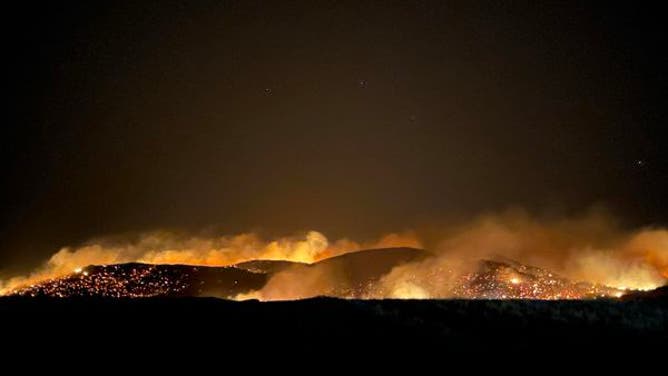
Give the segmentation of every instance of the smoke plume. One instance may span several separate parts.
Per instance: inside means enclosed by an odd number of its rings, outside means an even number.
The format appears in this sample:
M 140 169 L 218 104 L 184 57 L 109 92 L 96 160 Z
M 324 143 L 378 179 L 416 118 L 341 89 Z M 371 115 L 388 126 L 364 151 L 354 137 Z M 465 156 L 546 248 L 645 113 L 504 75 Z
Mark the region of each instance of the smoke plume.
M 615 220 L 605 213 L 594 212 L 578 217 L 562 219 L 541 219 L 533 217 L 521 210 L 511 210 L 503 213 L 484 215 L 467 222 L 439 226 L 420 232 L 429 242 L 417 237 L 414 242 L 428 244 L 428 257 L 396 266 L 369 289 L 366 298 L 445 298 L 457 296 L 456 289 L 461 287 L 461 277 L 475 270 L 482 259 L 507 259 L 557 272 L 562 276 L 578 282 L 586 282 L 621 289 L 651 289 L 665 284 L 668 277 L 668 230 L 646 228 L 627 232 L 618 227 Z M 349 284 L 344 271 L 316 266 L 312 268 L 296 267 L 275 274 L 263 289 L 236 298 L 254 298 L 266 300 L 303 298 L 320 295 L 338 295 L 331 290 Z
M 333 262 L 312 263 L 364 249 L 403 247 L 424 248 L 423 257 L 394 265 L 367 286 L 365 298 L 445 298 L 454 296 L 460 278 L 474 269 L 480 259 L 506 259 L 554 271 L 572 280 L 626 289 L 650 289 L 664 284 L 668 275 L 668 230 L 660 228 L 624 230 L 607 214 L 595 212 L 576 217 L 556 219 L 536 218 L 521 210 L 511 210 L 503 213 L 483 215 L 468 221 L 439 225 L 407 232 L 384 235 L 375 241 L 361 242 L 345 239 L 330 241 L 321 233 L 314 231 L 269 241 L 256 234 L 211 237 L 205 236 L 187 236 L 165 231 L 146 233 L 131 240 L 116 238 L 97 239 L 79 247 L 61 249 L 33 273 L 3 281 L 0 285 L 0 293 L 6 293 L 20 287 L 63 276 L 88 265 L 112 264 L 131 262 L 217 266 L 226 266 L 253 260 L 285 260 L 298 263 L 273 274 L 263 288 L 230 298 L 242 299 L 255 298 L 262 300 L 293 299 L 322 295 L 351 297 L 349 291 L 354 286 L 348 264 Z M 370 262 L 365 265 L 356 265 L 356 269 L 370 267 Z
M 50 257 L 45 264 L 26 276 L 17 276 L 5 281 L 0 281 L 0 295 L 20 287 L 64 276 L 89 265 L 104 265 L 134 262 L 153 264 L 178 264 L 208 266 L 227 266 L 247 261 L 258 260 L 283 260 L 306 264 L 360 249 L 398 247 L 421 247 L 412 233 L 387 234 L 375 241 L 359 243 L 346 239 L 341 239 L 330 243 L 324 235 L 316 231 L 309 231 L 302 234 L 268 241 L 253 233 L 214 237 L 188 236 L 166 231 L 153 231 L 129 240 L 122 237 L 112 237 L 93 240 L 82 246 L 74 248 L 63 248 Z

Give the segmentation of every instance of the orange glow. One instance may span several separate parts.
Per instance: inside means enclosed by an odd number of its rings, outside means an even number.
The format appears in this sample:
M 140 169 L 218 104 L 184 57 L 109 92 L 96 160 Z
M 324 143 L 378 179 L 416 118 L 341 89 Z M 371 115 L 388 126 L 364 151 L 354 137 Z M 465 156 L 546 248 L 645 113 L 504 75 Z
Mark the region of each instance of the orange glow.
M 184 236 L 164 231 L 151 232 L 129 241 L 117 238 L 100 239 L 75 248 L 63 248 L 33 273 L 0 281 L 0 295 L 75 274 L 84 278 L 93 278 L 85 268 L 89 265 L 110 265 L 134 262 L 149 264 L 178 264 L 200 266 L 228 266 L 254 260 L 280 260 L 294 262 L 293 266 L 271 273 L 265 287 L 225 298 L 271 300 L 301 298 L 320 295 L 365 298 L 414 298 L 418 299 L 462 297 L 565 299 L 623 295 L 626 290 L 648 290 L 665 284 L 668 273 L 668 229 L 642 229 L 632 232 L 621 231 L 606 216 L 596 215 L 553 221 L 543 221 L 532 218 L 523 212 L 512 211 L 498 215 L 486 215 L 468 222 L 445 226 L 437 231 L 430 230 L 428 243 L 424 241 L 419 231 L 386 234 L 373 241 L 359 242 L 347 239 L 331 241 L 320 232 L 312 231 L 268 241 L 253 233 L 215 237 Z M 427 248 L 420 260 L 394 265 L 373 281 L 367 281 L 363 289 L 351 287 L 348 272 L 336 264 L 321 266 L 320 262 L 365 249 L 381 249 L 393 247 Z M 479 264 L 481 260 L 512 260 L 512 262 Z M 374 266 L 372 261 L 354 267 L 362 269 Z

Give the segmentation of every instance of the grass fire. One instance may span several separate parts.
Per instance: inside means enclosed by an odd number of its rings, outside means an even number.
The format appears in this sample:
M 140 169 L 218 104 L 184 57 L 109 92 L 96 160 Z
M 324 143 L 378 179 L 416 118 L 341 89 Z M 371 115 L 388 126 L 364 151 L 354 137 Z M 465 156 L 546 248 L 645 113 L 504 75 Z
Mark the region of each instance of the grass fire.
M 79 296 L 124 297 L 187 296 L 210 296 L 235 300 L 257 299 L 262 301 L 302 299 L 323 296 L 351 299 L 533 299 L 545 300 L 617 298 L 635 290 L 648 290 L 664 285 L 668 274 L 668 230 L 648 229 L 624 232 L 616 228 L 610 218 L 595 214 L 573 219 L 552 221 L 540 220 L 516 211 L 495 215 L 483 216 L 466 223 L 458 223 L 439 229 L 436 239 L 426 230 L 389 234 L 370 242 L 356 242 L 346 239 L 331 242 L 321 233 L 312 231 L 296 236 L 267 241 L 253 234 L 208 238 L 192 236 L 186 237 L 166 232 L 145 233 L 132 241 L 107 238 L 74 249 L 66 248 L 53 255 L 45 266 L 26 276 L 8 279 L 2 286 L 3 295 L 70 297 Z

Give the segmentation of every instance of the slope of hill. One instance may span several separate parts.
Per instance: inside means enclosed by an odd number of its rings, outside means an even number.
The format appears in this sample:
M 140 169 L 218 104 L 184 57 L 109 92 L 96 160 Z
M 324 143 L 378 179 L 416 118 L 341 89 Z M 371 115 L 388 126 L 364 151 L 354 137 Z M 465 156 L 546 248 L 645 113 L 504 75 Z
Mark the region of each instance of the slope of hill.
M 250 261 L 227 267 L 212 267 L 181 265 L 153 265 L 137 263 L 110 265 L 92 265 L 60 278 L 48 280 L 15 290 L 9 295 L 66 297 L 79 296 L 124 297 L 143 297 L 164 296 L 168 297 L 205 296 L 229 297 L 262 288 L 271 276 L 291 267 L 320 268 L 336 267 L 348 276 L 351 283 L 356 287 L 378 278 L 395 266 L 413 259 L 422 254 L 420 250 L 405 248 L 394 248 L 362 251 L 343 255 L 324 260 L 310 265 L 286 261 L 262 260 Z
M 156 296 L 175 297 L 196 297 L 207 296 L 244 299 L 257 298 L 269 300 L 297 299 L 318 296 L 327 296 L 347 298 L 413 297 L 387 293 L 378 282 L 397 266 L 429 257 L 427 252 L 410 248 L 390 248 L 354 252 L 307 264 L 284 261 L 257 260 L 226 267 L 209 267 L 178 265 L 151 265 L 134 263 L 102 266 L 90 266 L 64 277 L 45 281 L 16 290 L 10 295 L 68 297 L 75 296 L 130 297 L 152 297 Z M 480 260 L 475 270 L 457 276 L 453 288 L 425 296 L 434 298 L 495 299 L 584 299 L 622 296 L 626 291 L 589 283 L 571 281 L 548 270 L 526 265 L 510 260 Z M 268 294 L 254 293 L 264 289 L 268 287 Z
M 231 267 L 209 267 L 178 265 L 152 265 L 136 263 L 99 266 L 89 266 L 67 276 L 43 282 L 16 290 L 12 295 L 29 296 L 47 296 L 60 297 L 87 296 L 110 297 L 148 297 L 159 296 L 172 297 L 195 296 L 206 296 L 215 293 L 233 295 L 260 288 L 266 283 L 268 275 Z
M 476 271 L 464 275 L 463 279 L 453 293 L 454 297 L 467 298 L 508 299 L 586 299 L 606 297 L 620 297 L 625 291 L 605 286 L 583 282 L 575 282 L 548 270 L 532 266 L 525 265 L 511 260 L 481 260 Z

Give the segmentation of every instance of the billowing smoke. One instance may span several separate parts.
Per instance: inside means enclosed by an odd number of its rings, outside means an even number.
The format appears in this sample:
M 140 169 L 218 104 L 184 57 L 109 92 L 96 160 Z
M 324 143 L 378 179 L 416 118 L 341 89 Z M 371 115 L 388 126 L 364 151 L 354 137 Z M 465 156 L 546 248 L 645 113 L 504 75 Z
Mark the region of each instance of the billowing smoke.
M 668 229 L 648 228 L 629 231 L 621 229 L 609 215 L 597 212 L 565 219 L 543 219 L 534 217 L 521 210 L 512 210 L 503 213 L 484 215 L 468 221 L 440 225 L 409 232 L 385 235 L 373 242 L 360 242 L 344 239 L 331 242 L 321 233 L 314 231 L 270 241 L 255 234 L 243 234 L 232 236 L 185 236 L 163 231 L 148 233 L 131 240 L 115 238 L 99 239 L 77 248 L 64 248 L 52 256 L 42 268 L 27 276 L 13 278 L 0 284 L 0 292 L 69 274 L 79 268 L 94 264 L 113 264 L 131 262 L 217 266 L 226 266 L 253 260 L 284 260 L 296 263 L 271 274 L 263 288 L 231 297 L 238 299 L 256 298 L 262 300 L 296 299 L 322 295 L 346 297 L 377 298 L 445 298 L 461 295 L 461 279 L 478 268 L 480 260 L 510 260 L 556 272 L 567 279 L 623 289 L 648 289 L 663 285 L 668 277 Z M 392 258 L 386 269 L 378 268 L 384 261 L 379 258 L 369 258 L 355 251 L 367 249 L 383 249 L 397 247 L 425 248 L 417 258 L 408 259 Z M 519 283 L 520 276 L 509 270 L 500 276 L 510 283 Z M 390 255 L 392 249 L 378 251 Z
M 597 211 L 579 217 L 563 219 L 537 219 L 520 210 L 512 210 L 504 213 L 484 215 L 467 222 L 433 227 L 420 232 L 428 247 L 428 256 L 415 261 L 397 265 L 366 290 L 365 298 L 438 298 L 461 297 L 462 277 L 476 270 L 481 259 L 511 260 L 553 271 L 576 282 L 584 282 L 622 289 L 651 289 L 665 284 L 668 277 L 668 231 L 664 229 L 642 229 L 634 231 L 622 231 L 610 216 Z M 353 283 L 345 272 L 329 265 L 316 267 L 296 267 L 277 273 L 263 289 L 234 298 L 256 298 L 261 300 L 292 299 L 321 295 L 348 296 L 338 292 Z M 515 281 L 515 275 L 507 275 L 508 283 Z
M 555 271 L 569 279 L 624 289 L 651 289 L 665 284 L 668 277 L 668 232 L 664 229 L 645 229 L 629 232 L 621 231 L 609 216 L 599 213 L 593 213 L 577 218 L 553 220 L 538 220 L 521 211 L 512 211 L 501 214 L 482 216 L 468 223 L 450 226 L 442 230 L 441 235 L 434 247 L 434 254 L 427 259 L 399 266 L 380 279 L 377 297 L 446 297 L 456 296 L 459 278 L 475 269 L 480 259 L 509 259 Z
M 74 248 L 63 248 L 53 255 L 45 264 L 29 275 L 15 277 L 5 281 L 0 281 L 0 295 L 16 288 L 67 275 L 83 267 L 90 265 L 104 265 L 134 262 L 153 264 L 178 264 L 208 266 L 226 266 L 253 260 L 283 260 L 307 264 L 326 258 L 365 248 L 410 247 L 421 247 L 412 233 L 386 235 L 375 241 L 360 243 L 344 239 L 330 243 L 324 235 L 316 231 L 309 231 L 299 235 L 268 241 L 253 233 L 217 237 L 191 236 L 165 231 L 155 231 L 141 235 L 129 240 L 124 237 L 112 237 L 94 240 L 80 247 Z

